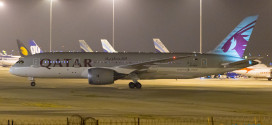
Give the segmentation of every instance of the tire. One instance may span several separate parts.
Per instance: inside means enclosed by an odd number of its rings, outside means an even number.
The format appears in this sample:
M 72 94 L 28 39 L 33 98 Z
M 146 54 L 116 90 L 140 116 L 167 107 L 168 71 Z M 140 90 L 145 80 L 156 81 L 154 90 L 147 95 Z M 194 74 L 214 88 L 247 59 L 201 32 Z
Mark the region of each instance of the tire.
M 142 86 L 138 81 L 135 85 L 137 89 L 141 89 Z
M 35 87 L 34 86 L 37 84 L 35 82 L 31 82 L 31 86 Z
M 129 83 L 129 88 L 133 89 L 133 87 L 134 89 L 136 85 L 132 82 Z

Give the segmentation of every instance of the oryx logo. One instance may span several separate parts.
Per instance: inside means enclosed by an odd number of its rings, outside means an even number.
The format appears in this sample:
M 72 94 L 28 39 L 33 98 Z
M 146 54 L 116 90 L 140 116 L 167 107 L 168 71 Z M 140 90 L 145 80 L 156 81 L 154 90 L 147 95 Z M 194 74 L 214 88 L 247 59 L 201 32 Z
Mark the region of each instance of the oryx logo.
M 250 36 L 251 33 L 253 31 L 250 31 L 249 30 L 252 30 L 254 28 L 256 21 L 256 20 L 247 25 L 242 28 L 238 31 L 232 36 L 231 36 L 223 46 L 221 49 L 222 49 L 224 53 L 229 52 L 227 51 L 235 50 L 238 54 L 241 58 L 242 57 L 248 42 L 248 38 L 247 41 L 245 38 L 249 36 Z M 249 32 L 250 32 L 250 33 L 247 33 L 248 30 Z M 250 34 L 248 35 L 244 35 L 246 34 Z M 243 34 L 244 32 L 245 34 Z

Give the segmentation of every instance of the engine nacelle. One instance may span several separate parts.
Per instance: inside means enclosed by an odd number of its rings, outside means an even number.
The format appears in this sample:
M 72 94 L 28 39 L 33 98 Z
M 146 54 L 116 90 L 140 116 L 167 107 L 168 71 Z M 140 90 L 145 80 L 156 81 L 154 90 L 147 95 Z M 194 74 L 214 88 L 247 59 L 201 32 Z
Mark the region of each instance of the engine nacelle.
M 98 85 L 102 85 L 111 84 L 115 83 L 113 82 L 118 79 L 120 75 L 113 70 L 109 69 L 101 68 L 91 68 L 93 69 L 88 69 L 88 76 L 89 84 Z

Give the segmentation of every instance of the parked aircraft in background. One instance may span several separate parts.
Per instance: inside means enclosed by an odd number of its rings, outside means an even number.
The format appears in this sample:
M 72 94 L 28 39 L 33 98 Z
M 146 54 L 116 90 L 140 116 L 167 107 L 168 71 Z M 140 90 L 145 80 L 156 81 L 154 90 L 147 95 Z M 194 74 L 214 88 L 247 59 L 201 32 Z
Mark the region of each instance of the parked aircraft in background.
M 44 53 L 43 52 L 40 48 L 36 43 L 34 40 L 29 40 L 29 44 L 31 52 L 32 55 L 40 53 Z
M 17 41 L 20 49 L 20 54 L 25 58 L 22 58 L 14 65 L 10 69 L 10 73 L 18 76 L 27 77 L 31 80 L 31 87 L 36 85 L 34 78 L 88 78 L 89 84 L 96 85 L 112 84 L 115 80 L 122 79 L 132 79 L 133 82 L 128 83 L 130 88 L 140 88 L 143 86 L 137 81 L 140 79 L 176 79 L 195 78 L 214 74 L 218 74 L 239 69 L 258 64 L 259 63 L 251 59 L 243 59 L 242 57 L 245 50 L 254 27 L 258 16 L 251 16 L 244 19 L 220 44 L 213 50 L 208 53 L 201 54 L 197 53 L 81 53 L 77 52 L 73 53 L 62 52 L 52 53 L 44 53 L 33 55 L 27 55 L 28 51 L 20 41 Z
M 19 60 L 20 56 L 16 56 L 4 54 L 0 53 L 0 66 L 4 67 L 8 67 L 13 65 Z
M 5 54 L 0 53 L 0 66 L 7 67 L 14 65 L 19 59 L 22 56 L 17 56 L 9 55 L 6 53 L 7 52 L 3 50 L 3 53 Z M 29 42 L 31 53 L 32 54 L 42 53 L 43 52 L 35 42 L 34 40 L 30 40 Z M 18 48 L 21 49 L 23 48 Z
M 80 47 L 82 52 L 93 52 L 93 51 L 85 41 L 86 40 L 79 40 Z
M 235 73 L 240 74 L 246 76 L 248 76 L 256 78 L 267 78 L 270 82 L 272 78 L 272 67 L 268 67 L 264 64 L 258 64 L 253 66 L 252 66 L 238 70 L 232 71 Z
M 113 53 L 117 53 L 117 51 L 112 47 L 108 41 L 109 40 L 103 39 L 101 39 L 101 42 L 104 52 Z
M 153 39 L 153 40 L 156 51 L 162 53 L 169 53 L 169 51 L 164 45 L 161 41 L 160 39 L 156 38 Z

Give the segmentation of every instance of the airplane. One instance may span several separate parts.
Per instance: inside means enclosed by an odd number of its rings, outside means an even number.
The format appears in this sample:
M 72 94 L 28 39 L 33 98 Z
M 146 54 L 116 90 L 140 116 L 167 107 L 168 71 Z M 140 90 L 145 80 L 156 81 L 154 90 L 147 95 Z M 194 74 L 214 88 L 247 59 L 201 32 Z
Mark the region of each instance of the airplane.
M 4 54 L 0 53 L 0 66 L 4 67 L 8 67 L 13 65 L 19 60 L 20 56 L 7 55 L 6 53 Z
M 117 51 L 112 47 L 108 41 L 109 40 L 103 39 L 101 39 L 101 42 L 104 52 L 113 53 L 117 53 Z
M 196 78 L 213 74 L 219 74 L 247 67 L 258 64 L 258 62 L 253 58 L 242 59 L 242 58 L 252 32 L 257 20 L 258 16 L 249 16 L 244 19 L 215 49 L 207 53 L 139 53 L 135 52 L 119 53 L 84 53 L 80 52 L 68 53 L 70 52 L 43 53 L 32 55 L 28 55 L 28 51 L 22 43 L 18 39 L 17 41 L 21 56 L 23 57 L 14 65 L 10 69 L 10 73 L 17 76 L 28 77 L 31 82 L 31 86 L 36 86 L 35 78 L 82 78 L 88 79 L 88 83 L 91 85 L 101 85 L 112 84 L 119 79 L 130 79 L 133 81 L 128 84 L 130 88 L 142 88 L 141 83 L 137 80 L 152 79 L 183 79 Z
M 161 41 L 161 40 L 157 38 L 153 38 L 154 45 L 157 52 L 164 53 L 169 53 L 169 51 L 164 45 Z
M 32 55 L 40 53 L 44 53 L 43 52 L 40 48 L 36 43 L 34 40 L 29 40 L 29 44 L 31 52 Z
M 268 67 L 264 64 L 258 64 L 253 66 L 252 66 L 238 70 L 232 71 L 235 73 L 243 75 L 252 77 L 257 78 L 267 78 L 269 82 L 270 81 L 272 80 L 272 67 Z
M 93 52 L 93 51 L 85 41 L 86 40 L 79 40 L 80 47 L 82 52 Z

